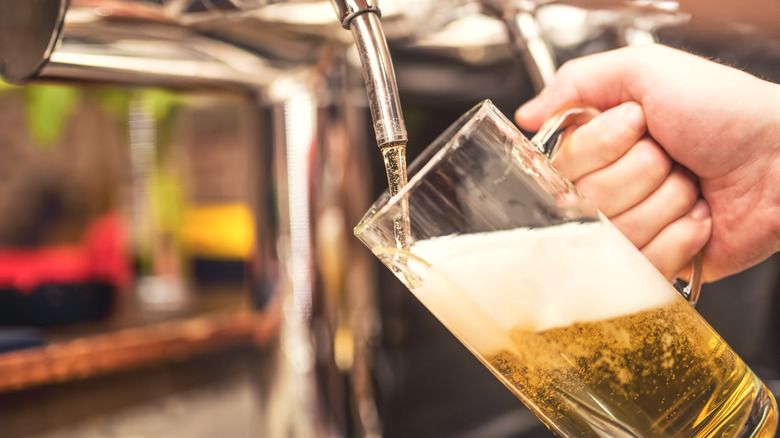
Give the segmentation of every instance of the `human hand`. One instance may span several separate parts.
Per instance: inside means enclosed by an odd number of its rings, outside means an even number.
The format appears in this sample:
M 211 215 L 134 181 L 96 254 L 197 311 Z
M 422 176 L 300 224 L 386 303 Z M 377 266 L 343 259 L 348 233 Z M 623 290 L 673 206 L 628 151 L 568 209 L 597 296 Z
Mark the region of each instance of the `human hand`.
M 559 107 L 575 104 L 591 106 L 604 111 L 602 128 L 596 129 L 595 120 L 575 131 L 569 145 L 592 144 L 571 156 L 572 163 L 592 154 L 603 159 L 585 170 L 604 172 L 609 168 L 608 163 L 618 164 L 638 147 L 653 149 L 640 143 L 655 141 L 668 155 L 668 159 L 683 166 L 696 175 L 703 198 L 707 201 L 712 216 L 712 234 L 703 251 L 703 280 L 712 281 L 743 270 L 763 260 L 780 248 L 780 163 L 776 159 L 780 146 L 780 86 L 758 79 L 743 72 L 658 44 L 626 48 L 584 57 L 564 64 L 548 87 L 538 96 L 517 111 L 516 119 L 523 128 L 534 131 Z M 664 182 L 633 208 L 611 217 L 627 236 L 634 230 L 651 230 L 666 207 L 665 202 L 650 201 L 658 191 L 681 192 L 689 189 Z M 620 129 L 618 110 L 636 101 L 644 112 L 649 139 L 636 141 L 619 156 L 606 145 L 608 138 Z M 574 176 L 580 187 L 598 205 L 610 200 L 628 178 L 612 182 L 605 176 L 589 189 L 582 176 Z M 697 237 L 672 232 L 680 238 L 656 252 L 644 251 L 657 266 L 661 258 L 673 253 L 687 253 L 696 246 Z M 648 170 L 659 172 L 657 157 L 634 168 L 635 177 Z M 692 219 L 706 215 L 706 205 L 697 202 L 688 212 Z M 685 173 L 680 169 L 669 173 L 664 181 Z M 589 135 L 582 131 L 589 125 L 593 127 Z M 626 126 L 628 115 L 624 114 L 622 124 Z M 611 114 L 615 117 L 610 124 L 606 118 Z M 563 154 L 559 161 L 567 160 Z
M 557 169 L 577 186 L 599 209 L 651 262 L 664 276 L 670 280 L 679 274 L 707 242 L 711 231 L 711 221 L 706 201 L 698 199 L 699 189 L 695 176 L 681 166 L 674 163 L 664 151 L 646 133 L 646 122 L 641 106 L 634 102 L 627 102 L 605 111 L 567 136 L 553 161 Z

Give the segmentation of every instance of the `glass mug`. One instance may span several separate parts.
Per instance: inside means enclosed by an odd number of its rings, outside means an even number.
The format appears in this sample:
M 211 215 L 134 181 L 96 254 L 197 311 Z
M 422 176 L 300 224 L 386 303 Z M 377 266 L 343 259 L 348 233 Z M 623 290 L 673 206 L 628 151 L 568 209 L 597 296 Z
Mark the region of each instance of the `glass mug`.
M 626 238 L 552 166 L 545 155 L 488 101 L 484 101 L 459 119 L 419 156 L 409 168 L 410 182 L 393 198 L 385 191 L 355 229 L 355 234 L 483 364 L 559 436 L 638 437 L 773 437 L 777 421 L 775 400 L 765 386 L 709 325 Z M 398 239 L 398 222 L 407 216 L 405 242 Z M 540 135 L 563 130 L 558 124 Z

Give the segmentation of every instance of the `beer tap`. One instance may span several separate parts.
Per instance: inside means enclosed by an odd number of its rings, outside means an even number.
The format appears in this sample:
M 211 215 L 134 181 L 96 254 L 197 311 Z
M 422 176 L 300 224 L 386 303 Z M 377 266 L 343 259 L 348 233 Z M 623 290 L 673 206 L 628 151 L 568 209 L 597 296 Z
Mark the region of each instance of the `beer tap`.
M 378 146 L 383 150 L 387 147 L 405 145 L 407 141 L 407 134 L 401 110 L 393 66 L 382 27 L 379 18 L 381 13 L 375 0 L 331 0 L 342 26 L 351 31 L 359 54 Z
M 552 79 L 557 69 L 557 64 L 553 50 L 545 39 L 542 29 L 536 14 L 537 2 L 533 1 L 479 0 L 478 3 L 481 7 L 481 12 L 502 21 L 509 37 L 510 47 L 514 50 L 525 66 L 533 87 L 538 94 Z

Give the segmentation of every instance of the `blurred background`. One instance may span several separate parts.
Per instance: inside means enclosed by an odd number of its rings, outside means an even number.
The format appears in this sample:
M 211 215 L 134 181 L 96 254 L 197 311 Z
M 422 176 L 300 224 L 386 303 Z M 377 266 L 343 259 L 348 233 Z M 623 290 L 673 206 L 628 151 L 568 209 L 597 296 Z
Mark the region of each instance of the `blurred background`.
M 360 68 L 350 33 L 342 30 L 328 1 L 222 0 L 0 0 L 0 225 L 0 426 L 4 436 L 45 438 L 150 437 L 551 437 L 551 433 L 421 306 L 352 235 L 352 228 L 387 183 L 374 138 Z M 381 0 L 383 26 L 392 54 L 408 133 L 410 160 L 461 114 L 487 97 L 508 115 L 536 93 L 559 65 L 570 58 L 627 45 L 659 42 L 712 58 L 772 81 L 780 82 L 780 5 L 773 1 L 713 2 L 703 1 Z M 746 272 L 705 286 L 697 308 L 777 395 L 780 391 L 778 260 L 776 256 Z

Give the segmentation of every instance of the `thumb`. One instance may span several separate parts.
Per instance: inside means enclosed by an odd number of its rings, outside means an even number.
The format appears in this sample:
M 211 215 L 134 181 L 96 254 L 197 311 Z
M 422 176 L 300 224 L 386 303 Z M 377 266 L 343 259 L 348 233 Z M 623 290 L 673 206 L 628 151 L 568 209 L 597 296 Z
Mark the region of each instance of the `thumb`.
M 565 106 L 588 105 L 587 101 L 583 103 L 577 88 L 577 75 L 569 74 L 572 69 L 579 69 L 582 62 L 579 60 L 562 66 L 552 80 L 538 95 L 518 108 L 515 114 L 515 120 L 521 128 L 531 131 L 537 131 L 552 114 L 560 108 Z
M 518 125 L 522 128 L 531 131 L 538 131 L 549 115 L 545 104 L 546 100 L 542 96 L 544 89 L 542 93 L 528 101 L 518 108 L 515 113 L 515 119 Z
M 586 56 L 567 62 L 558 71 L 551 82 L 537 96 L 520 107 L 515 114 L 516 121 L 521 128 L 534 132 L 558 109 L 564 106 L 580 105 L 593 107 L 603 111 L 627 101 L 640 101 L 644 93 L 640 86 L 636 72 L 644 57 L 643 50 L 629 50 L 625 48 Z M 648 45 L 647 49 L 656 50 Z

